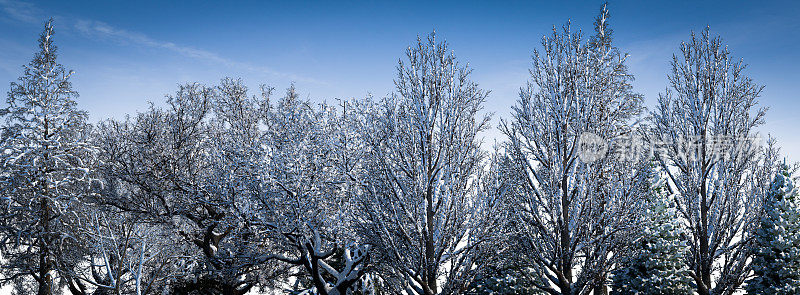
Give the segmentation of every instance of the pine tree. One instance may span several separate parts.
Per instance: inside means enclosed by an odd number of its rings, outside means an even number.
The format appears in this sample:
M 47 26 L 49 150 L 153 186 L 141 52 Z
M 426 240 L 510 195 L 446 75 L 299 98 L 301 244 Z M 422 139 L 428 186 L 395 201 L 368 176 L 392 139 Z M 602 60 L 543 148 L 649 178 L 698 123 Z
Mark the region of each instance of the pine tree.
M 798 190 L 794 185 L 788 166 L 782 165 L 772 183 L 763 205 L 765 209 L 755 236 L 754 256 L 752 266 L 754 273 L 754 277 L 747 281 L 746 291 L 750 294 L 800 294 L 800 209 L 798 209 Z
M 650 197 L 649 206 L 642 219 L 643 225 L 641 234 L 635 241 L 629 256 L 623 259 L 622 266 L 614 272 L 613 285 L 611 294 L 623 295 L 628 294 L 657 294 L 661 295 L 692 294 L 691 279 L 688 272 L 688 266 L 684 263 L 687 252 L 685 243 L 681 241 L 681 231 L 677 215 L 670 196 L 666 194 L 663 182 L 657 182 Z
M 3 283 L 13 283 L 17 294 L 34 294 L 46 295 L 56 293 L 55 274 L 60 259 L 67 255 L 62 252 L 71 240 L 66 236 L 65 223 L 71 208 L 89 186 L 89 157 L 91 153 L 87 138 L 86 113 L 77 109 L 75 100 L 77 93 L 73 91 L 69 79 L 72 73 L 56 62 L 56 48 L 53 43 L 53 25 L 51 19 L 46 24 L 39 40 L 39 51 L 28 65 L 24 66 L 24 75 L 11 85 L 7 100 L 7 108 L 0 110 L 0 114 L 6 121 L 2 128 L 2 142 L 0 148 L 0 161 L 3 171 L 0 177 L 3 205 L 0 210 L 0 227 L 3 258 L 2 265 Z

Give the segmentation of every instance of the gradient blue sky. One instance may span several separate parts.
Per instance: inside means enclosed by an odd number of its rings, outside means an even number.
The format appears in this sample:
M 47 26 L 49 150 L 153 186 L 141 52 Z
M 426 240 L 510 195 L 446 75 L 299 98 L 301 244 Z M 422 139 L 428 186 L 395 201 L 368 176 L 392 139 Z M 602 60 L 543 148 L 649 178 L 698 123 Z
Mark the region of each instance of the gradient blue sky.
M 557 2 L 395 2 L 295 2 L 277 3 L 259 1 L 204 3 L 185 1 L 40 1 L 0 0 L 0 92 L 5 93 L 36 50 L 36 40 L 45 20 L 54 16 L 61 62 L 75 71 L 74 88 L 80 92 L 79 106 L 89 111 L 93 121 L 108 117 L 120 117 L 146 108 L 148 101 L 162 102 L 164 94 L 175 92 L 177 84 L 192 81 L 215 83 L 225 76 L 242 77 L 253 90 L 259 84 L 268 84 L 282 91 L 293 81 L 304 96 L 317 101 L 366 96 L 369 92 L 380 97 L 392 91 L 397 60 L 418 35 L 424 35 L 435 29 L 439 36 L 446 39 L 462 62 L 468 62 L 474 70 L 473 77 L 483 88 L 492 90 L 486 109 L 495 113 L 494 118 L 507 117 L 519 89 L 527 81 L 531 53 L 554 25 L 562 26 L 570 18 L 575 26 L 591 34 L 591 25 L 602 1 Z M 713 34 L 721 35 L 735 56 L 749 64 L 748 74 L 757 82 L 766 85 L 761 104 L 770 108 L 763 131 L 776 137 L 790 160 L 800 160 L 799 103 L 796 97 L 800 80 L 800 4 L 790 1 L 610 1 L 611 23 L 619 47 L 630 54 L 629 67 L 636 77 L 635 88 L 646 96 L 647 105 L 651 105 L 667 85 L 670 58 L 692 30 L 699 31 L 709 24 Z

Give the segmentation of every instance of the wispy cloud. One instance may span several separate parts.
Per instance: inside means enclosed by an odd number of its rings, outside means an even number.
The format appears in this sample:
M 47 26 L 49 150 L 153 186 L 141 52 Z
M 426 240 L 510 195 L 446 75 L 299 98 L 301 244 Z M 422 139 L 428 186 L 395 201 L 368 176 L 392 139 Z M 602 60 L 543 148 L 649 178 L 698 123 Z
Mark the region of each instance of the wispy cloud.
M 33 24 L 41 22 L 40 14 L 41 16 L 41 11 L 34 5 L 30 3 L 20 1 L 10 0 L 0 0 L 0 10 L 12 20 L 26 23 Z
M 4 22 L 11 23 L 22 23 L 28 25 L 40 22 L 40 11 L 33 5 L 28 3 L 10 0 L 0 0 L 0 23 Z M 0 72 L 6 72 L 13 75 L 20 71 L 20 64 L 17 63 L 21 56 L 28 56 L 30 48 L 23 46 L 17 42 L 0 36 L 0 63 Z
M 167 50 L 188 57 L 207 62 L 252 72 L 257 72 L 279 77 L 287 78 L 296 81 L 324 84 L 326 84 L 317 80 L 293 74 L 279 72 L 267 67 L 254 65 L 236 61 L 221 56 L 215 53 L 186 46 L 182 46 L 171 42 L 156 40 L 144 34 L 129 31 L 117 28 L 103 22 L 91 20 L 79 20 L 75 22 L 75 28 L 87 37 L 109 40 L 122 43 Z
M 165 50 L 200 61 L 224 66 L 229 68 L 289 79 L 293 81 L 320 84 L 328 84 L 319 80 L 294 74 L 277 71 L 265 66 L 255 65 L 230 59 L 209 51 L 181 45 L 171 42 L 153 39 L 145 34 L 121 29 L 100 21 L 83 19 L 76 19 L 65 17 L 58 17 L 58 21 L 75 28 L 78 32 L 86 37 L 101 40 Z M 30 24 L 39 24 L 43 21 L 45 13 L 33 4 L 15 0 L 0 0 L 0 11 L 10 19 L 19 22 Z

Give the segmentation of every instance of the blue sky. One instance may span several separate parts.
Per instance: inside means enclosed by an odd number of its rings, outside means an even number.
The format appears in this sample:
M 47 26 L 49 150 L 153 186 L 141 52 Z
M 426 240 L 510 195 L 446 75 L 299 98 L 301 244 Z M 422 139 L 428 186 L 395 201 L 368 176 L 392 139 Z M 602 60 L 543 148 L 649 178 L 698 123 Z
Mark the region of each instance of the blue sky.
M 188 1 L 39 1 L 0 0 L 0 92 L 5 93 L 36 50 L 36 40 L 45 20 L 54 16 L 61 62 L 75 71 L 74 88 L 80 92 L 79 105 L 89 111 L 93 121 L 146 109 L 148 101 L 160 102 L 165 94 L 175 92 L 177 84 L 188 82 L 216 83 L 224 76 L 242 77 L 253 90 L 258 84 L 267 84 L 281 90 L 294 82 L 304 96 L 316 101 L 365 96 L 370 93 L 380 97 L 392 91 L 397 60 L 418 35 L 425 35 L 435 29 L 438 36 L 447 40 L 461 61 L 469 63 L 474 70 L 473 79 L 491 92 L 486 109 L 495 113 L 494 118 L 507 117 L 519 89 L 527 80 L 531 53 L 554 25 L 560 26 L 568 20 L 588 33 L 602 1 L 552 2 L 400 2 L 393 3 L 336 1 L 275 3 L 260 1 L 195 3 Z M 756 82 L 766 85 L 760 104 L 770 107 L 762 132 L 774 135 L 791 160 L 800 160 L 800 135 L 797 131 L 800 102 L 796 97 L 800 80 L 800 4 L 788 1 L 610 1 L 611 19 L 617 46 L 630 54 L 629 68 L 636 77 L 635 89 L 644 94 L 648 105 L 666 88 L 670 57 L 693 30 L 698 31 L 709 25 L 713 34 L 721 35 L 735 56 L 749 64 L 748 73 Z

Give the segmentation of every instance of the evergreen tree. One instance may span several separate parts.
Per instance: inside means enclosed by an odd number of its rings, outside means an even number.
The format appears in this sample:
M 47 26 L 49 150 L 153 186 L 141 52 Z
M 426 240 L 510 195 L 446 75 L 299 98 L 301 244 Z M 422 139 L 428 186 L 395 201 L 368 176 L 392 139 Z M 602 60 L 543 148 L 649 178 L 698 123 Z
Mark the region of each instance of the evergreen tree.
M 532 268 L 516 265 L 509 265 L 508 267 L 491 271 L 478 277 L 471 285 L 467 294 L 481 294 L 504 295 L 537 295 L 546 293 L 536 288 L 532 281 L 536 275 Z
M 754 273 L 754 277 L 747 281 L 746 291 L 750 294 L 800 294 L 800 211 L 798 207 L 798 191 L 795 187 L 788 166 L 782 165 L 771 184 L 769 192 L 763 205 L 764 211 L 755 238 L 754 256 L 752 266 Z
M 13 283 L 16 294 L 33 294 L 48 295 L 56 292 L 55 275 L 60 260 L 75 253 L 66 250 L 73 239 L 67 236 L 66 221 L 72 215 L 68 213 L 89 186 L 89 157 L 91 153 L 87 138 L 86 113 L 77 109 L 74 99 L 78 95 L 72 88 L 69 79 L 72 73 L 56 62 L 56 48 L 53 44 L 53 27 L 51 19 L 46 24 L 39 40 L 39 51 L 28 65 L 24 66 L 24 75 L 11 85 L 7 100 L 7 107 L 0 111 L 6 122 L 2 128 L 2 142 L 0 148 L 0 164 L 3 170 L 0 179 L 3 205 L 0 209 L 0 222 L 3 283 Z
M 627 294 L 657 294 L 662 295 L 671 294 L 692 294 L 691 278 L 688 271 L 688 266 L 684 263 L 687 252 L 685 243 L 681 239 L 681 230 L 675 209 L 672 203 L 672 197 L 666 194 L 664 184 L 660 182 L 655 185 L 649 200 L 649 206 L 642 219 L 642 226 L 643 230 L 635 242 L 628 256 L 623 259 L 621 267 L 614 272 L 612 294 L 622 295 Z

